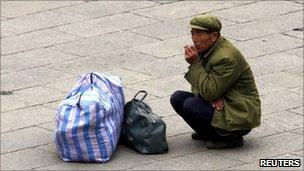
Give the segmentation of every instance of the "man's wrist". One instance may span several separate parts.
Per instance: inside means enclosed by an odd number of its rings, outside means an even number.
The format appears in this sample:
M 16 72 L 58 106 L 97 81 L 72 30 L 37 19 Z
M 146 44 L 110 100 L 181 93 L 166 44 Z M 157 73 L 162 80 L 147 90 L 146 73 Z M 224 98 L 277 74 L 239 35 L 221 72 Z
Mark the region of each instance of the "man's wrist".
M 191 65 L 199 62 L 199 58 L 194 58 L 196 59 L 188 59 L 187 62 Z

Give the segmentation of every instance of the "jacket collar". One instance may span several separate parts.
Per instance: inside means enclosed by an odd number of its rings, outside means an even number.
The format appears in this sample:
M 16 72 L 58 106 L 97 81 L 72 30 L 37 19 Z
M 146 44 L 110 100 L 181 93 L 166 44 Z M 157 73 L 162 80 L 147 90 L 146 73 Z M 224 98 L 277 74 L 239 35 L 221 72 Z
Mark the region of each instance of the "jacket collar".
M 219 45 L 223 40 L 222 36 L 221 38 L 220 36 L 218 39 L 210 49 L 209 51 L 208 51 L 204 54 L 200 55 L 200 57 L 201 61 L 202 59 L 206 59 L 210 57 L 213 53 L 215 49 L 217 49 Z

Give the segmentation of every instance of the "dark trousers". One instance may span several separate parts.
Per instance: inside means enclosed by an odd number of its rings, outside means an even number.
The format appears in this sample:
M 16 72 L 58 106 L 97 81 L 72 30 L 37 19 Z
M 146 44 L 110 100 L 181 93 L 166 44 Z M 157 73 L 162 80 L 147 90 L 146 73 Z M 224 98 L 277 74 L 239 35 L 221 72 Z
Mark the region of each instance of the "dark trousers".
M 222 129 L 216 128 L 211 125 L 212 118 L 215 110 L 211 104 L 203 99 L 200 95 L 197 97 L 192 93 L 185 91 L 177 91 L 173 93 L 170 99 L 171 104 L 174 109 L 196 133 L 201 136 L 206 137 L 211 140 L 218 140 L 227 138 L 231 138 L 237 136 L 242 136 L 248 134 L 251 130 L 231 131 L 226 131 Z

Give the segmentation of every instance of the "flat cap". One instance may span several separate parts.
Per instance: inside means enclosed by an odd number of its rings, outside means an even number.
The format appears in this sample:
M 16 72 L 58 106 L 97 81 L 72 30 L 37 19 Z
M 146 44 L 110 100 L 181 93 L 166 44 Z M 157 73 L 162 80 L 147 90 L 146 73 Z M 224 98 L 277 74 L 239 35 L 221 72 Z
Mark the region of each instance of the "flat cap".
M 215 16 L 210 13 L 204 13 L 206 14 L 202 14 L 195 17 L 190 20 L 190 28 L 204 30 L 213 30 L 219 32 L 220 32 L 222 26 L 220 20 Z

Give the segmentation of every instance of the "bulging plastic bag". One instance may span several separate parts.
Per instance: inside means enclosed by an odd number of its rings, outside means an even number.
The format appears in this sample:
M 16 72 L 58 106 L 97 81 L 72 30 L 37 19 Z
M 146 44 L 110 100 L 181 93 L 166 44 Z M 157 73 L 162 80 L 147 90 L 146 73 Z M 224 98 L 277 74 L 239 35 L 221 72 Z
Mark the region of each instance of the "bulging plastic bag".
M 105 163 L 109 160 L 116 149 L 121 132 L 123 118 L 124 102 L 124 95 L 122 82 L 118 76 L 105 76 L 96 72 L 87 74 L 83 74 L 74 87 L 63 101 L 59 105 L 56 112 L 56 127 L 54 140 L 56 145 L 57 150 L 64 161 L 95 162 Z

